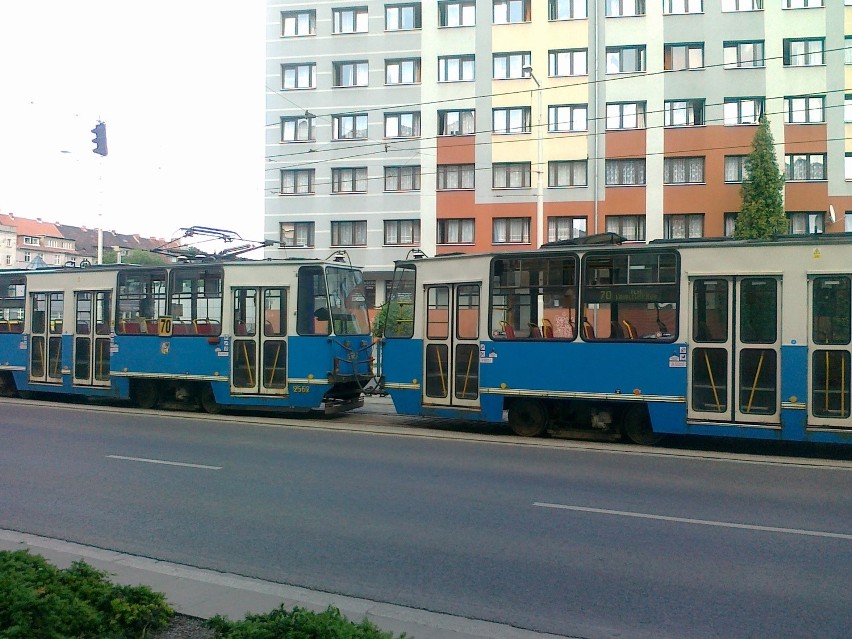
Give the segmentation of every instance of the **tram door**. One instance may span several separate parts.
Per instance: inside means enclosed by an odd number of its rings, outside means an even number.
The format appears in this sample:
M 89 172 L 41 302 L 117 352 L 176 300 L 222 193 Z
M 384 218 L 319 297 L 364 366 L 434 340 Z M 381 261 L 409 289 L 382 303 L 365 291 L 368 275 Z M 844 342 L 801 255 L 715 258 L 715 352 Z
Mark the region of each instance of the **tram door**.
M 62 340 L 64 304 L 64 296 L 62 292 L 31 293 L 30 336 L 30 363 L 29 380 L 34 382 L 62 383 Z
M 695 279 L 690 282 L 691 302 L 689 328 L 689 365 L 688 418 L 695 420 L 780 424 L 780 279 L 775 277 L 708 277 Z
M 75 315 L 73 349 L 73 381 L 74 385 L 93 386 L 108 386 L 110 382 L 110 337 L 111 291 L 81 291 L 75 293 Z
M 287 395 L 287 288 L 246 287 L 233 289 L 233 321 L 234 333 L 231 350 L 231 391 L 235 394 Z
M 426 286 L 424 357 L 423 392 L 423 404 L 466 407 L 479 407 L 479 337 L 480 315 L 480 283 Z
M 852 278 L 847 275 L 815 276 L 809 283 L 809 294 L 812 298 L 811 311 L 809 319 L 810 333 L 808 358 L 809 382 L 808 421 L 810 425 L 846 428 L 852 428 L 852 399 L 850 395 L 850 382 L 852 376 L 852 307 L 849 302 L 852 297 Z

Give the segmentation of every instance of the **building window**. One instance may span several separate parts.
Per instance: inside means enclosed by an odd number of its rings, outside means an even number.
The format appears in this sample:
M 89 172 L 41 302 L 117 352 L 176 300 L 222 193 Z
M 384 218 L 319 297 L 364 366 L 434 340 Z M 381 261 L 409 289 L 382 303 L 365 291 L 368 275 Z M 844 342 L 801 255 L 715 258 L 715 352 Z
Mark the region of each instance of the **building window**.
M 664 14 L 671 15 L 678 15 L 702 13 L 703 11 L 703 0 L 664 0 L 663 4 L 664 8 Z
M 530 8 L 531 0 L 493 0 L 493 20 L 494 24 L 501 24 L 529 22 L 531 18 Z
M 705 181 L 704 176 L 705 157 L 673 157 L 664 159 L 664 184 L 679 184 L 702 183 Z
M 527 77 L 524 73 L 523 68 L 529 66 L 531 62 L 531 56 L 530 52 L 514 52 L 510 53 L 497 53 L 493 55 L 493 79 L 519 79 Z
M 787 97 L 784 100 L 784 119 L 785 123 L 821 123 L 825 121 L 824 114 L 824 105 L 825 97 L 821 95 L 809 96 Z
M 414 3 L 396 4 L 385 5 L 385 28 L 387 31 L 408 30 L 421 29 L 421 2 Z
M 705 124 L 704 112 L 705 108 L 705 101 L 702 99 L 694 99 L 690 100 L 675 100 L 665 101 L 664 106 L 664 126 L 669 127 L 702 126 Z
M 645 159 L 609 159 L 605 161 L 605 182 L 608 186 L 631 185 L 645 185 Z
M 362 87 L 368 86 L 368 61 L 347 61 L 333 63 L 333 87 L 353 87 L 357 86 Z
M 281 12 L 281 33 L 283 37 L 307 36 L 316 34 L 316 14 L 315 10 L 300 10 L 298 11 L 285 11 Z
M 446 164 L 437 166 L 437 190 L 470 190 L 475 188 L 475 168 L 473 164 Z
M 722 10 L 724 12 L 757 11 L 763 9 L 763 0 L 721 0 Z
M 684 239 L 699 238 L 704 236 L 703 229 L 704 214 L 677 214 L 675 215 L 665 215 L 664 224 L 665 224 L 664 235 L 665 239 Z
M 605 13 L 606 17 L 624 17 L 645 15 L 645 0 L 605 0 Z
M 314 222 L 284 222 L 280 224 L 280 245 L 283 247 L 314 247 Z
M 548 108 L 548 132 L 569 132 L 586 131 L 588 127 L 587 119 L 588 105 L 553 105 Z
M 336 168 L 332 169 L 332 193 L 363 193 L 367 191 L 367 167 L 359 167 L 357 168 Z
M 825 43 L 824 38 L 809 38 L 805 39 L 783 39 L 783 61 L 785 66 L 813 66 L 825 64 Z
M 306 194 L 310 194 L 314 193 L 315 169 L 287 169 L 281 171 L 281 180 L 280 193 L 285 195 Z
M 844 160 L 845 164 L 844 165 L 844 172 L 845 180 L 852 180 L 852 154 L 846 153 Z
M 305 89 L 313 89 L 316 85 L 315 63 L 301 63 L 299 64 L 281 64 L 282 80 L 282 89 L 286 90 Z
M 437 220 L 437 244 L 470 244 L 474 242 L 475 219 L 444 219 L 442 220 Z
M 367 7 L 349 7 L 333 9 L 332 13 L 333 21 L 333 34 L 367 33 L 368 29 L 368 11 Z
M 494 189 L 520 188 L 528 188 L 531 183 L 531 164 L 528 162 L 515 162 L 513 163 L 494 163 L 492 169 L 493 183 L 492 185 Z
M 573 217 L 553 216 L 548 218 L 547 226 L 548 242 L 552 242 L 577 238 L 582 237 L 587 235 L 587 219 L 584 217 Z
M 741 183 L 748 177 L 747 168 L 747 160 L 748 156 L 744 155 L 730 155 L 725 156 L 724 175 L 724 181 L 728 183 Z
M 367 221 L 340 221 L 338 222 L 331 222 L 331 246 L 365 246 L 367 242 Z
M 645 241 L 645 217 L 642 215 L 619 215 L 617 216 L 607 216 L 605 224 L 607 232 L 615 233 L 622 236 L 629 241 Z
M 438 1 L 439 19 L 439 26 L 447 27 L 475 26 L 476 22 L 475 0 L 448 0 L 448 1 Z
M 646 46 L 606 47 L 606 74 L 632 73 L 643 72 L 646 70 Z
M 12 263 L 12 256 L 10 255 L 6 255 L 5 258 L 5 264 L 7 265 L 11 265 Z
M 729 41 L 724 43 L 723 48 L 723 61 L 725 69 L 762 67 L 765 65 L 764 50 L 764 41 Z
M 314 133 L 314 117 L 296 116 L 294 117 L 281 117 L 281 142 L 307 142 L 315 140 Z
M 529 107 L 515 107 L 513 108 L 498 108 L 493 110 L 493 133 L 498 134 L 531 133 L 531 111 Z
M 493 244 L 517 244 L 530 242 L 530 218 L 494 218 L 492 225 L 492 238 Z
M 416 84 L 421 82 L 421 75 L 420 71 L 421 63 L 420 58 L 412 59 L 386 60 L 385 65 L 385 82 L 387 85 L 406 84 Z
M 384 223 L 384 245 L 411 245 L 418 246 L 420 243 L 420 220 L 386 220 Z
M 572 160 L 568 161 L 550 161 L 548 164 L 548 187 L 555 187 L 588 186 L 588 179 L 587 160 Z
M 386 166 L 384 169 L 385 187 L 385 191 L 419 191 L 421 180 L 421 166 Z
M 824 233 L 825 229 L 825 214 L 822 212 L 789 212 L 787 215 L 789 223 L 789 232 L 792 234 L 813 234 Z
M 845 43 L 844 52 L 844 65 L 852 65 L 852 36 L 845 36 L 844 45 Z
M 664 45 L 664 69 L 668 71 L 693 70 L 704 68 L 704 43 L 693 43 L 691 44 L 674 44 Z
M 25 236 L 23 238 L 23 244 L 36 246 L 40 245 L 40 243 L 39 238 L 35 237 Z
M 848 123 L 852 122 L 852 94 L 846 94 L 844 98 L 844 122 Z
M 785 156 L 785 179 L 789 181 L 820 181 L 826 179 L 825 172 L 825 168 L 826 154 L 789 154 Z
M 824 0 L 784 0 L 783 8 L 788 9 L 824 7 Z M 850 4 L 847 1 L 846 5 Z
M 469 135 L 475 133 L 475 112 L 472 108 L 467 110 L 446 110 L 438 111 L 438 136 L 455 135 Z
M 554 77 L 580 76 L 588 74 L 588 49 L 566 49 L 564 50 L 553 50 L 549 51 L 548 60 L 549 76 Z
M 446 82 L 473 81 L 475 78 L 475 55 L 461 55 L 459 56 L 442 56 L 438 58 L 438 82 Z
M 386 113 L 384 116 L 384 135 L 388 138 L 407 138 L 418 137 L 421 135 L 420 122 L 420 112 L 403 112 L 399 113 Z
M 738 213 L 732 212 L 726 212 L 724 215 L 724 237 L 734 237 L 737 217 L 738 217 Z
M 366 139 L 368 134 L 368 118 L 367 114 L 342 114 L 332 116 L 332 140 L 341 140 Z
M 562 20 L 583 19 L 587 18 L 587 0 L 549 0 L 549 21 Z
M 25 251 L 23 255 L 23 258 L 24 262 L 30 262 L 31 260 L 31 252 L 27 251 Z
M 758 124 L 759 120 L 763 113 L 763 98 L 726 98 L 723 105 L 724 123 L 725 126 L 748 125 Z
M 645 128 L 645 102 L 639 102 L 637 103 L 608 103 L 606 106 L 606 128 L 609 130 L 630 129 Z

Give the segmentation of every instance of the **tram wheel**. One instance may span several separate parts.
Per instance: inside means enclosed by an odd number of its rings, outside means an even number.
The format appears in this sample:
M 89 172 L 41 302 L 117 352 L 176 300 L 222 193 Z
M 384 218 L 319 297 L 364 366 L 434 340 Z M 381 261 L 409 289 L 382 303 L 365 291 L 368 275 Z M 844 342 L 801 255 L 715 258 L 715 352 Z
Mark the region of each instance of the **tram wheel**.
M 200 395 L 200 403 L 202 408 L 206 413 L 213 414 L 217 414 L 221 412 L 221 405 L 216 401 L 214 392 L 209 384 L 207 384 L 202 387 Z
M 508 411 L 509 425 L 512 430 L 516 435 L 524 437 L 533 437 L 541 435 L 545 432 L 548 422 L 548 414 L 545 406 L 541 401 L 530 399 L 522 399 L 516 401 L 511 404 Z
M 623 434 L 629 441 L 636 444 L 649 446 L 657 443 L 663 439 L 663 436 L 654 432 L 646 406 L 642 405 L 629 408 L 624 415 L 623 420 Z
M 132 397 L 135 403 L 140 407 L 144 409 L 152 409 L 156 407 L 159 402 L 159 394 L 157 386 L 155 382 L 150 380 L 143 379 L 141 380 L 134 380 L 133 384 Z

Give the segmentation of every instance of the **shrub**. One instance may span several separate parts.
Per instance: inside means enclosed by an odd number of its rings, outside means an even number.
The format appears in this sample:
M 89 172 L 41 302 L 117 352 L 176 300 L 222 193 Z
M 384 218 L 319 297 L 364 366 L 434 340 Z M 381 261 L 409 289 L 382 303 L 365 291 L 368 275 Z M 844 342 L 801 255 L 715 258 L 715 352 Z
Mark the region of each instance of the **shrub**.
M 61 570 L 50 564 L 44 558 L 21 551 L 0 551 L 0 639 L 71 639 L 92 637 L 118 639 L 136 639 L 146 637 L 148 632 L 165 627 L 174 613 L 161 593 L 156 593 L 146 586 L 115 586 L 108 581 L 106 572 L 100 571 L 81 561 L 73 563 L 68 569 Z
M 288 612 L 283 605 L 269 613 L 253 615 L 249 614 L 241 621 L 230 621 L 227 617 L 217 616 L 208 621 L 207 625 L 214 630 L 221 639 L 393 639 L 393 633 L 382 631 L 366 619 L 357 624 L 346 619 L 336 608 L 330 607 L 321 614 L 297 607 Z M 406 638 L 404 633 L 399 639 Z

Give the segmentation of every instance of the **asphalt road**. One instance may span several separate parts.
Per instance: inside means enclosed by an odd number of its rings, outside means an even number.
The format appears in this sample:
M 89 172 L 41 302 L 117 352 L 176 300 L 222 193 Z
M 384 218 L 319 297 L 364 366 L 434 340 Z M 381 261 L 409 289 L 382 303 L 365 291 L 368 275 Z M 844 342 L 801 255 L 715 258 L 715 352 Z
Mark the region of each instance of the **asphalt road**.
M 164 414 L 3 400 L 0 404 L 0 527 L 286 583 L 583 638 L 848 637 L 852 623 L 852 462 L 784 459 L 541 441 L 532 445 L 507 437 L 484 440 L 420 437 L 413 428 L 367 428 L 363 417 L 350 427 L 345 420 L 296 422 L 257 418 L 221 419 L 189 414 Z

